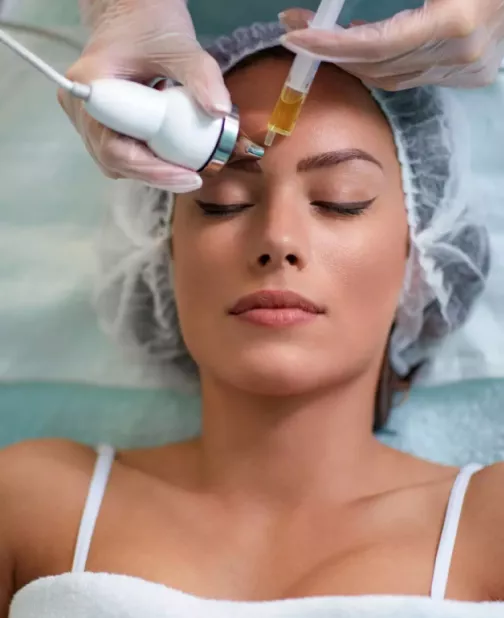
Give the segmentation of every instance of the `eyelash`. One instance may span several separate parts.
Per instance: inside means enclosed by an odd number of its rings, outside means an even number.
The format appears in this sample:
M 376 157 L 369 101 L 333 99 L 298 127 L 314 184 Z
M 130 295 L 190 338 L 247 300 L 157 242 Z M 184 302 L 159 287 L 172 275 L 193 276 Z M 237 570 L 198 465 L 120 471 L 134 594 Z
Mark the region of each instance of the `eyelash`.
M 317 201 L 311 202 L 311 205 L 316 207 L 321 210 L 333 214 L 345 216 L 357 216 L 363 214 L 373 203 L 374 199 L 363 202 L 351 202 L 342 204 L 325 201 Z M 196 200 L 196 202 L 203 212 L 204 216 L 213 217 L 225 217 L 237 214 L 253 206 L 253 204 L 243 203 L 245 204 L 224 204 L 210 203 Z
M 253 204 L 225 204 L 209 203 L 198 200 L 196 202 L 203 212 L 204 216 L 215 217 L 221 217 L 233 215 L 243 211 L 253 206 Z
M 362 202 L 357 202 L 337 203 L 322 201 L 311 202 L 311 206 L 315 206 L 324 211 L 328 211 L 331 213 L 346 216 L 357 216 L 362 214 L 371 206 L 375 199 L 376 198 Z

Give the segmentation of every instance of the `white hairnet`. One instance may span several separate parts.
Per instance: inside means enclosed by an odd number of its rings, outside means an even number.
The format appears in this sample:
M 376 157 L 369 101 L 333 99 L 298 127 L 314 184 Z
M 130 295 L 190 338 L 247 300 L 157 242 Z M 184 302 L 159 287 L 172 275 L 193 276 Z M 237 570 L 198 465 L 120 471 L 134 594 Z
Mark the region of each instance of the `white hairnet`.
M 450 91 L 430 86 L 397 92 L 370 91 L 391 125 L 402 169 L 403 184 L 410 231 L 410 251 L 404 284 L 389 348 L 391 365 L 398 374 L 404 376 L 428 358 L 436 344 L 465 321 L 474 302 L 482 291 L 489 271 L 489 243 L 486 229 L 477 222 L 477 207 L 467 203 L 467 185 L 470 173 L 468 136 L 465 131 L 467 120 L 460 112 Z M 163 367 L 169 381 L 174 377 L 177 384 L 184 378 L 197 379 L 197 370 L 186 349 L 180 334 L 170 279 L 168 243 L 172 195 L 131 181 L 123 184 L 111 210 L 111 223 L 103 239 L 103 276 L 98 286 L 96 299 L 101 321 L 108 332 L 145 353 L 143 358 Z M 218 38 L 208 49 L 225 73 L 247 57 L 259 51 L 277 46 L 282 27 L 276 24 L 255 24 L 237 30 L 230 36 Z

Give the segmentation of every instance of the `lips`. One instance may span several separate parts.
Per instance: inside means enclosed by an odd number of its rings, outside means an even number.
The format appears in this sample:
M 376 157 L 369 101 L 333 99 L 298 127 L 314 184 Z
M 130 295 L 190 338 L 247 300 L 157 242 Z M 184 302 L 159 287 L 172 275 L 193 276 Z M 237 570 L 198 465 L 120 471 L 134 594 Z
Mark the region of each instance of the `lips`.
M 300 312 L 307 314 L 316 315 L 325 313 L 324 308 L 310 300 L 296 293 L 289 291 L 278 291 L 264 290 L 243 297 L 230 309 L 229 314 L 238 316 L 249 312 L 259 310 Z

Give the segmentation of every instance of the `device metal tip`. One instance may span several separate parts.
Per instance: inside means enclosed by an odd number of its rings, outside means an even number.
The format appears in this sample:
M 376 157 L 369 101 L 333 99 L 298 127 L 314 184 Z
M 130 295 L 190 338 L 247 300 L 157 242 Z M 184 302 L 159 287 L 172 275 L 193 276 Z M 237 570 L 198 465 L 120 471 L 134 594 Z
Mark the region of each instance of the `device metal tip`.
M 275 140 L 276 134 L 273 130 L 269 129 L 266 135 L 264 142 L 265 146 L 269 147 L 273 144 L 274 140 Z
M 265 151 L 263 147 L 253 142 L 240 130 L 237 141 L 230 160 L 234 160 L 237 158 L 261 159 L 264 155 Z

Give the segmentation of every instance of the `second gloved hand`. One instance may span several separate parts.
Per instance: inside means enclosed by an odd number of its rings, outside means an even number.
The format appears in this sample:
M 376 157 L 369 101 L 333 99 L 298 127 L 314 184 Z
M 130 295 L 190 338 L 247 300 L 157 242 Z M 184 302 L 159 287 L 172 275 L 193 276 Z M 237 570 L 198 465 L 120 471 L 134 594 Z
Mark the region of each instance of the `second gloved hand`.
M 218 64 L 198 44 L 185 0 L 80 0 L 81 9 L 87 22 L 92 28 L 92 35 L 81 57 L 66 74 L 69 79 L 83 83 L 110 77 L 128 79 L 147 84 L 155 77 L 171 77 L 184 84 L 203 108 L 213 115 L 223 115 L 230 109 L 231 103 Z M 116 134 L 96 121 L 87 114 L 81 101 L 74 98 L 60 90 L 59 101 L 80 134 L 87 148 L 105 175 L 111 178 L 131 178 L 140 180 L 148 184 L 180 193 L 191 191 L 201 187 L 201 178 L 197 173 L 166 163 L 154 155 L 147 146 L 133 139 Z
M 356 25 L 347 29 L 337 28 L 333 31 L 320 31 L 305 29 L 313 13 L 302 9 L 292 9 L 280 15 L 282 22 L 292 31 L 285 38 L 284 45 L 293 52 L 304 51 L 317 58 L 335 63 L 358 77 L 368 85 L 388 90 L 397 90 L 427 84 L 469 88 L 487 85 L 495 81 L 504 53 L 504 0 L 427 0 L 422 8 L 403 11 L 383 22 Z

